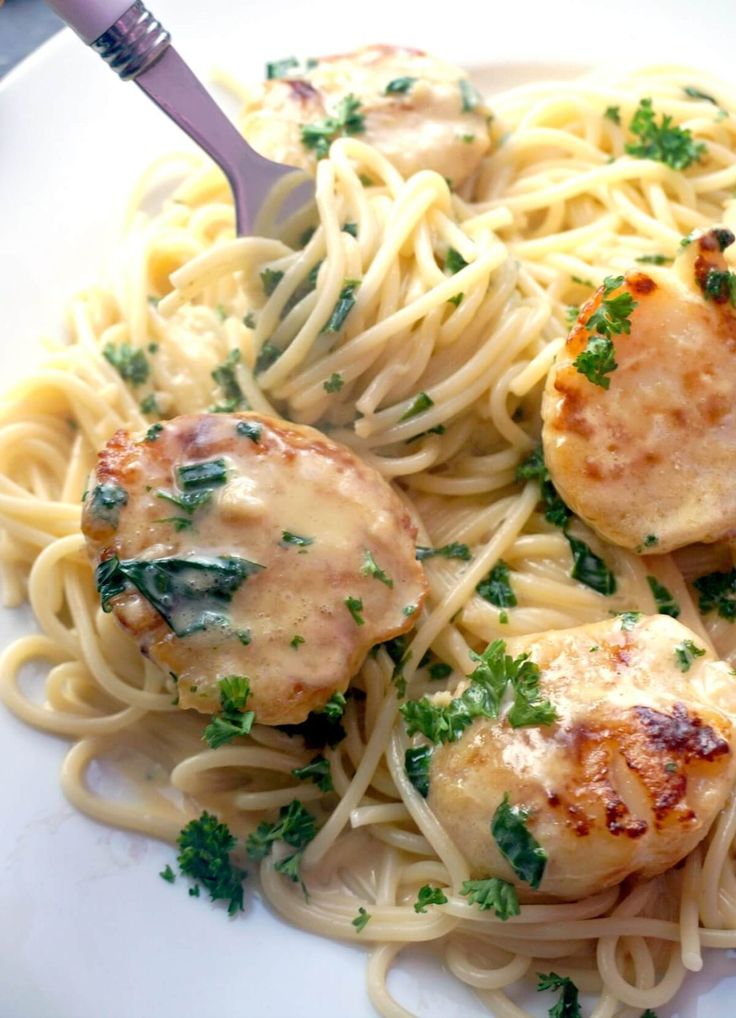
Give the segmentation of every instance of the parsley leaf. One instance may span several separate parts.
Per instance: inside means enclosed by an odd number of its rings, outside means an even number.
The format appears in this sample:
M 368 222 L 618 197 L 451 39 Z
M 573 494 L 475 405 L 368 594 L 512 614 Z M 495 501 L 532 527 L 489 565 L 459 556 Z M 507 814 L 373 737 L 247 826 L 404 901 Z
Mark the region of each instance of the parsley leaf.
M 255 719 L 255 711 L 243 711 L 250 692 L 249 680 L 243 676 L 230 675 L 220 680 L 220 701 L 223 713 L 215 715 L 205 729 L 202 738 L 213 750 L 231 741 L 235 737 L 249 734 Z
M 510 804 L 508 793 L 505 793 L 502 801 L 495 811 L 491 825 L 491 833 L 500 851 L 514 871 L 517 877 L 527 883 L 535 890 L 539 888 L 546 866 L 547 854 L 526 827 L 529 814 L 522 807 Z
M 322 792 L 329 792 L 334 790 L 330 767 L 330 762 L 320 754 L 316 756 L 307 764 L 302 767 L 294 768 L 291 772 L 293 776 L 299 780 L 311 780 Z
M 481 96 L 477 90 L 468 79 L 460 79 L 459 86 L 461 96 L 463 113 L 473 113 L 483 100 Z
M 280 270 L 274 270 L 267 267 L 260 273 L 260 277 L 264 294 L 266 297 L 270 297 L 274 292 L 284 275 L 284 272 Z
M 316 836 L 316 825 L 314 816 L 307 810 L 299 800 L 295 799 L 280 809 L 278 822 L 273 823 L 263 822 L 246 838 L 246 852 L 253 861 L 259 861 L 270 855 L 272 846 L 276 841 L 281 841 L 293 848 L 302 849 Z
M 469 904 L 477 904 L 480 910 L 493 910 L 497 918 L 505 921 L 510 917 L 520 914 L 520 909 L 516 889 L 512 884 L 500 878 L 494 877 L 483 880 L 473 880 L 465 881 L 461 887 L 460 894 L 468 898 Z
M 186 492 L 207 489 L 224 485 L 227 480 L 227 467 L 224 458 L 219 458 L 213 460 L 179 466 L 176 471 L 178 485 Z
M 449 559 L 458 559 L 462 561 L 470 561 L 472 557 L 468 544 L 454 542 L 441 547 L 435 548 L 424 546 L 417 546 L 415 550 L 415 556 L 418 561 L 423 561 L 430 558 L 437 557 L 441 557 Z
M 451 274 L 455 274 L 460 271 L 468 265 L 468 262 L 461 256 L 457 250 L 453 248 L 449 248 L 445 260 L 445 270 Z
M 371 576 L 385 585 L 390 588 L 394 588 L 394 582 L 376 563 L 370 550 L 364 550 L 364 563 L 361 571 L 364 576 Z
M 339 720 L 343 716 L 346 704 L 346 699 L 343 693 L 339 692 L 335 692 L 320 710 L 314 713 L 325 714 L 330 720 L 335 721 Z
M 274 364 L 284 351 L 267 340 L 262 346 L 255 362 L 254 371 L 256 375 L 264 372 Z
M 617 369 L 618 365 L 615 359 L 615 349 L 611 339 L 597 335 L 592 335 L 588 340 L 585 348 L 573 361 L 574 367 L 592 383 L 606 389 L 610 388 L 610 379 L 606 376 Z
M 732 623 L 736 617 L 736 569 L 729 572 L 715 572 L 704 576 L 694 581 L 694 586 L 699 595 L 699 611 L 703 614 L 716 610 L 719 616 Z
M 416 913 L 426 913 L 429 905 L 439 905 L 447 903 L 448 899 L 441 888 L 428 885 L 424 885 L 419 889 L 417 899 L 413 906 Z
M 409 92 L 418 79 L 415 77 L 405 76 L 391 80 L 387 85 L 384 91 L 384 95 L 388 95 L 405 94 Z
M 620 108 L 619 106 L 608 106 L 602 115 L 615 124 L 620 125 L 621 121 Z
M 247 872 L 232 866 L 229 855 L 236 843 L 227 826 L 210 813 L 203 812 L 198 819 L 193 820 L 183 828 L 176 840 L 180 850 L 177 859 L 179 867 L 182 873 L 200 882 L 209 893 L 212 901 L 220 899 L 228 900 L 228 914 L 233 915 L 243 908 L 243 891 L 242 882 Z
M 345 281 L 331 315 L 321 332 L 328 333 L 338 333 L 341 329 L 348 315 L 356 303 L 355 293 L 360 285 L 360 280 L 350 279 L 345 280 Z
M 426 392 L 420 392 L 412 401 L 399 419 L 401 422 L 407 420 L 427 410 L 433 406 L 434 402 Z
M 140 401 L 139 406 L 141 413 L 146 415 L 159 413 L 159 411 L 155 393 L 150 393 Z
M 705 650 L 699 647 L 691 640 L 686 640 L 675 646 L 675 656 L 678 669 L 684 673 L 688 672 L 696 657 L 705 656 Z
M 343 386 L 344 382 L 341 373 L 333 372 L 328 380 L 323 383 L 323 387 L 326 392 L 331 393 L 339 392 Z
M 646 578 L 651 591 L 656 603 L 658 612 L 676 618 L 680 615 L 680 609 L 679 605 L 668 589 L 663 585 L 653 576 L 647 576 Z
M 643 98 L 640 103 L 629 125 L 629 131 L 640 140 L 625 145 L 625 150 L 628 154 L 641 158 L 663 162 L 674 170 L 683 170 L 699 160 L 706 151 L 706 145 L 702 142 L 694 142 L 692 134 L 689 130 L 674 126 L 672 117 L 663 115 L 661 123 L 657 124 L 651 98 Z
M 571 512 L 559 496 L 551 480 L 549 472 L 545 465 L 542 447 L 540 443 L 531 454 L 516 467 L 516 481 L 532 479 L 539 480 L 541 497 L 546 507 L 545 518 L 550 523 L 563 529 L 567 527 Z
M 584 542 L 567 534 L 566 535 L 573 557 L 573 567 L 570 575 L 603 596 L 610 596 L 614 594 L 617 588 L 616 580 L 614 575 L 603 560 L 593 552 L 591 548 Z
M 169 864 L 167 864 L 163 871 L 159 872 L 159 876 L 166 881 L 173 884 L 176 878 L 174 872 Z
M 351 596 L 348 596 L 344 602 L 356 624 L 359 626 L 365 625 L 365 621 L 361 614 L 363 607 L 362 599 Z
M 429 667 L 429 674 L 431 679 L 435 681 L 440 681 L 446 679 L 452 674 L 453 670 L 452 666 L 442 661 L 433 662 Z
M 736 275 L 728 270 L 720 270 L 710 267 L 704 279 L 697 277 L 706 300 L 711 299 L 718 303 L 730 302 L 732 306 L 736 306 Z
M 107 523 L 114 528 L 118 528 L 120 511 L 128 502 L 128 494 L 124 488 L 114 481 L 108 481 L 96 485 L 92 492 L 91 511 L 96 518 Z
M 351 923 L 355 928 L 357 933 L 361 933 L 369 921 L 372 917 L 370 913 L 367 912 L 365 908 L 361 906 L 358 910 L 358 915 L 353 919 Z
M 299 547 L 308 547 L 314 543 L 314 538 L 299 535 L 283 529 L 281 539 L 279 544 L 285 547 L 289 545 Z
M 411 783 L 424 798 L 428 797 L 429 789 L 429 770 L 431 762 L 432 749 L 429 745 L 407 749 L 405 753 L 405 771 Z
M 290 645 L 293 649 L 297 650 L 299 646 L 305 642 L 305 638 L 298 634 L 295 634 L 290 641 Z
M 642 613 L 638 611 L 627 611 L 619 613 L 619 617 L 622 631 L 630 631 L 634 629 L 642 617 Z
M 582 1013 L 580 1009 L 578 996 L 579 992 L 577 988 L 570 978 L 558 976 L 554 971 L 547 974 L 537 973 L 539 979 L 537 990 L 541 992 L 547 990 L 555 991 L 562 990 L 559 1001 L 548 1011 L 549 1018 L 582 1018 Z
M 289 71 L 299 66 L 298 60 L 294 57 L 290 57 L 266 63 L 266 76 L 268 80 L 279 79 L 286 77 Z
M 259 442 L 262 434 L 262 426 L 247 419 L 238 421 L 235 426 L 236 433 L 241 436 L 246 437 L 256 444 Z
M 482 598 L 498 608 L 513 607 L 517 605 L 517 599 L 511 587 L 509 579 L 509 567 L 505 562 L 499 561 L 490 572 L 488 576 L 477 585 L 476 590 Z
M 223 390 L 224 402 L 212 408 L 212 412 L 231 412 L 238 409 L 250 409 L 248 402 L 237 379 L 236 366 L 240 360 L 240 353 L 239 349 L 232 349 L 224 362 L 211 372 L 211 376 L 216 383 Z
M 301 139 L 304 146 L 309 149 L 314 150 L 319 160 L 328 155 L 330 143 L 340 136 L 353 135 L 366 131 L 364 117 L 360 111 L 362 102 L 350 93 L 342 99 L 337 105 L 334 116 L 329 116 L 310 124 L 302 125 L 301 130 Z
M 705 93 L 693 86 L 686 86 L 683 90 L 684 94 L 689 97 L 694 99 L 706 101 L 714 105 L 719 106 L 718 102 L 712 95 Z
M 163 424 L 160 422 L 156 422 L 149 427 L 144 437 L 145 442 L 152 442 L 157 440 L 163 429 Z
M 111 343 L 106 344 L 102 351 L 104 357 L 117 371 L 123 380 L 135 387 L 146 381 L 149 377 L 150 369 L 147 359 L 143 350 L 133 347 L 124 341 L 117 347 Z
M 647 264 L 651 264 L 659 266 L 670 264 L 673 259 L 660 253 L 656 253 L 654 254 L 649 254 L 640 256 L 635 259 L 637 263 Z

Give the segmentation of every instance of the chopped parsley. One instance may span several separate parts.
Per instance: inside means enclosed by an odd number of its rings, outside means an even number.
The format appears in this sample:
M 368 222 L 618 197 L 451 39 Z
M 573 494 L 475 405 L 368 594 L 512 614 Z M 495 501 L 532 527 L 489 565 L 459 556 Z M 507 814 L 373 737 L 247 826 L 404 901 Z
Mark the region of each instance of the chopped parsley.
M 505 654 L 506 644 L 500 639 L 492 642 L 481 655 L 471 652 L 471 657 L 478 663 L 469 677 L 469 685 L 461 695 L 453 699 L 446 706 L 435 702 L 425 696 L 419 700 L 411 700 L 400 706 L 408 736 L 421 732 L 434 745 L 457 741 L 474 720 L 479 717 L 498 718 L 506 689 L 510 684 L 514 692 L 514 701 L 507 715 L 508 722 L 513 728 L 531 725 L 549 725 L 557 718 L 556 711 L 549 702 L 540 700 L 538 666 L 531 661 L 526 653 L 514 659 Z
M 156 493 L 156 497 L 171 503 L 181 510 L 191 516 L 197 509 L 205 505 L 211 500 L 213 492 L 213 488 L 203 488 L 202 490 L 180 493 L 171 492 L 161 489 Z
M 429 791 L 429 771 L 433 749 L 429 746 L 421 746 L 407 749 L 405 753 L 405 770 L 409 780 L 423 798 L 427 798 Z
M 331 393 L 339 392 L 342 388 L 344 383 L 341 373 L 333 372 L 328 380 L 323 383 L 323 387 L 326 392 Z
M 350 922 L 355 928 L 357 933 L 361 933 L 372 917 L 370 913 L 369 914 L 363 906 L 359 907 L 357 916 Z
M 673 259 L 660 253 L 653 254 L 648 254 L 640 256 L 635 259 L 637 263 L 646 264 L 650 264 L 660 266 L 667 265 L 671 263 Z
M 499 561 L 485 578 L 477 585 L 476 590 L 482 598 L 498 608 L 504 609 L 517 606 L 517 599 L 511 587 L 509 577 L 509 567 L 505 562 Z
M 306 548 L 314 543 L 314 538 L 299 535 L 283 529 L 279 544 L 285 547 L 288 546 L 294 546 L 302 548 Z
M 453 248 L 449 248 L 445 260 L 445 270 L 451 274 L 455 274 L 460 271 L 468 265 L 468 262 L 461 256 L 457 250 Z
M 443 546 L 435 548 L 424 546 L 417 546 L 415 550 L 415 556 L 418 561 L 423 561 L 430 558 L 437 557 L 441 557 L 449 559 L 458 559 L 462 561 L 470 561 L 472 557 L 468 544 L 453 542 Z
M 458 83 L 460 91 L 462 103 L 462 113 L 473 113 L 482 102 L 482 97 L 472 83 L 467 79 L 461 79 Z
M 155 393 L 150 393 L 140 401 L 139 406 L 141 413 L 146 414 L 155 414 L 159 412 Z
M 527 883 L 535 890 L 539 888 L 545 870 L 547 859 L 546 853 L 527 828 L 528 812 L 521 807 L 510 804 L 508 793 L 505 793 L 502 801 L 495 811 L 491 825 L 491 833 L 500 851 L 514 871 L 517 877 Z
M 611 596 L 616 592 L 617 586 L 615 577 L 604 561 L 583 541 L 566 534 L 573 558 L 573 567 L 571 571 L 571 576 L 598 593 L 604 596 Z
M 310 762 L 302 767 L 294 768 L 291 773 L 296 778 L 303 781 L 310 780 L 319 787 L 322 792 L 329 792 L 334 790 L 330 767 L 330 762 L 320 754 L 313 758 Z
M 256 360 L 254 370 L 256 374 L 262 373 L 272 366 L 282 354 L 283 350 L 270 342 L 266 341 L 261 348 Z
M 198 819 L 193 820 L 183 828 L 176 840 L 180 850 L 177 859 L 180 870 L 185 875 L 200 882 L 210 894 L 210 900 L 228 900 L 228 915 L 233 915 L 243 908 L 243 880 L 247 875 L 245 871 L 233 866 L 230 860 L 230 853 L 235 846 L 236 841 L 225 824 L 219 822 L 214 815 L 203 812 Z
M 621 123 L 620 106 L 608 106 L 604 112 L 603 116 L 615 124 L 620 125 Z
M 339 137 L 355 135 L 365 131 L 364 115 L 360 112 L 362 102 L 350 93 L 342 99 L 337 105 L 334 116 L 328 116 L 311 124 L 301 125 L 301 141 L 306 148 L 314 151 L 318 159 L 324 158 L 328 155 L 330 143 Z
M 668 589 L 657 580 L 656 577 L 648 575 L 646 578 L 655 601 L 658 612 L 676 618 L 680 615 L 680 609 L 679 605 Z
M 418 79 L 415 77 L 405 76 L 390 80 L 384 91 L 384 95 L 390 95 L 405 94 L 409 92 Z
M 461 292 L 448 299 L 448 303 L 450 303 L 457 307 L 461 304 L 464 298 L 464 294 L 465 293 Z
M 342 231 L 350 235 L 354 238 L 357 238 L 358 232 L 358 224 L 354 222 L 347 222 L 341 227 Z
M 720 270 L 711 267 L 703 280 L 697 278 L 706 300 L 713 300 L 720 304 L 729 301 L 731 305 L 736 307 L 736 275 L 729 270 Z
M 736 569 L 729 572 L 715 572 L 704 576 L 696 580 L 693 584 L 699 596 L 698 608 L 701 613 L 705 614 L 715 610 L 719 616 L 732 623 L 736 617 Z
M 332 721 L 337 721 L 343 716 L 346 704 L 346 699 L 343 693 L 339 692 L 335 692 L 320 710 L 315 712 L 326 716 Z
M 236 423 L 235 428 L 236 433 L 241 436 L 246 437 L 256 444 L 259 442 L 262 434 L 262 426 L 249 420 L 241 420 Z
M 579 1003 L 579 990 L 570 978 L 559 976 L 554 971 L 547 974 L 537 973 L 538 979 L 537 990 L 541 992 L 548 990 L 553 991 L 562 990 L 558 1002 L 548 1011 L 549 1018 L 583 1018 Z
M 159 875 L 165 881 L 173 884 L 176 878 L 174 872 L 169 864 L 167 864 L 163 871 L 160 872 Z
M 617 369 L 613 337 L 623 334 L 629 334 L 631 329 L 630 316 L 637 304 L 629 292 L 624 292 L 615 297 L 610 297 L 611 293 L 623 284 L 624 276 L 610 277 L 604 279 L 601 303 L 584 324 L 590 333 L 585 349 L 574 359 L 573 366 L 592 383 L 606 389 L 610 387 L 610 380 L 607 376 Z
M 92 492 L 91 511 L 96 518 L 107 523 L 114 528 L 118 528 L 120 511 L 128 502 L 128 494 L 124 488 L 114 481 L 108 481 L 96 485 Z
M 279 79 L 286 77 L 289 71 L 299 67 L 299 61 L 294 57 L 289 57 L 283 59 L 271 62 L 267 62 L 266 67 L 266 76 L 268 80 Z
M 656 535 L 652 534 L 648 534 L 637 548 L 637 552 L 647 549 L 655 547 L 659 544 L 659 539 Z
M 452 674 L 453 670 L 452 666 L 444 662 L 438 661 L 431 664 L 428 669 L 430 677 L 433 681 L 441 681 L 447 678 Z
M 235 737 L 249 734 L 255 719 L 255 711 L 244 711 L 247 699 L 250 694 L 249 680 L 243 676 L 232 675 L 221 679 L 219 683 L 220 691 L 221 714 L 215 715 L 205 729 L 202 737 L 213 750 L 231 741 Z
M 249 405 L 238 381 L 236 367 L 241 357 L 239 349 L 232 349 L 224 362 L 211 372 L 211 377 L 222 390 L 224 398 L 223 402 L 214 406 L 211 412 L 230 412 L 240 409 L 250 409 Z
M 225 484 L 227 480 L 227 467 L 224 458 L 219 458 L 212 460 L 179 466 L 176 470 L 177 481 L 183 492 L 196 491 L 203 489 L 211 489 Z
M 104 357 L 117 371 L 123 380 L 130 383 L 134 387 L 143 384 L 149 377 L 150 369 L 147 359 L 143 350 L 134 347 L 124 342 L 117 347 L 111 343 L 106 344 L 102 351 Z
M 295 634 L 290 641 L 290 645 L 293 649 L 298 650 L 299 646 L 305 642 L 305 638 L 299 634 Z
M 545 512 L 545 520 L 564 530 L 567 526 L 572 512 L 565 504 L 557 493 L 545 463 L 542 447 L 540 443 L 531 454 L 516 467 L 516 481 L 535 479 L 539 481 L 541 497 L 546 507 Z
M 278 821 L 274 823 L 262 822 L 246 839 L 246 850 L 249 858 L 257 862 L 270 855 L 273 844 L 279 841 L 297 850 L 273 864 L 275 869 L 295 882 L 300 882 L 306 893 L 300 874 L 300 865 L 304 850 L 316 834 L 315 817 L 296 799 L 281 808 Z
M 685 86 L 683 89 L 684 94 L 689 97 L 698 100 L 706 101 L 716 106 L 720 105 L 718 102 L 713 96 L 698 89 L 694 86 Z
M 147 442 L 152 442 L 157 440 L 163 429 L 163 424 L 160 422 L 156 422 L 149 427 L 143 439 Z
M 360 280 L 350 279 L 345 280 L 337 301 L 330 317 L 321 332 L 330 333 L 337 333 L 341 330 L 348 315 L 356 303 L 355 293 L 360 285 Z
M 428 906 L 446 904 L 448 900 L 446 896 L 441 888 L 428 885 L 424 885 L 419 889 L 416 902 L 414 904 L 414 910 L 418 913 L 426 913 Z
M 675 656 L 678 669 L 684 673 L 688 672 L 696 657 L 700 657 L 705 655 L 705 650 L 699 647 L 691 640 L 686 640 L 675 646 Z
M 702 142 L 695 142 L 690 130 L 674 126 L 672 117 L 663 115 L 661 123 L 657 124 L 651 98 L 643 98 L 640 103 L 629 125 L 630 132 L 638 138 L 638 142 L 633 142 L 625 144 L 625 152 L 639 158 L 660 161 L 675 170 L 683 170 L 700 160 L 706 150 L 706 145 Z
M 497 918 L 505 921 L 510 917 L 520 914 L 520 908 L 517 893 L 515 887 L 507 881 L 496 877 L 492 877 L 484 880 L 473 880 L 465 881 L 461 887 L 460 894 L 468 898 L 469 904 L 477 904 L 480 910 L 493 910 Z
M 642 617 L 642 613 L 638 611 L 627 611 L 619 613 L 619 617 L 622 631 L 630 631 L 634 629 Z
M 361 572 L 366 576 L 371 576 L 388 587 L 393 588 L 394 584 L 393 580 L 376 563 L 370 550 L 364 550 L 364 560 Z M 407 614 L 405 608 L 404 613 Z
M 249 311 L 243 318 L 243 325 L 247 328 L 253 330 L 256 328 L 256 320 L 253 312 Z
M 571 326 L 575 324 L 579 316 L 580 309 L 579 306 L 572 305 L 568 305 L 565 312 L 565 320 L 567 324 Z
M 362 599 L 351 596 L 346 597 L 344 602 L 353 619 L 358 626 L 364 625 L 365 621 L 361 614 L 363 607 Z
M 284 275 L 283 271 L 266 268 L 260 273 L 260 277 L 265 297 L 270 297 L 276 289 Z
M 228 621 L 222 610 L 245 580 L 263 569 L 261 565 L 236 556 L 213 556 L 202 555 L 185 558 L 167 557 L 151 560 L 120 560 L 115 555 L 101 563 L 94 573 L 103 611 L 111 611 L 110 600 L 133 585 L 160 615 L 177 636 L 182 637 L 213 627 L 226 628 Z

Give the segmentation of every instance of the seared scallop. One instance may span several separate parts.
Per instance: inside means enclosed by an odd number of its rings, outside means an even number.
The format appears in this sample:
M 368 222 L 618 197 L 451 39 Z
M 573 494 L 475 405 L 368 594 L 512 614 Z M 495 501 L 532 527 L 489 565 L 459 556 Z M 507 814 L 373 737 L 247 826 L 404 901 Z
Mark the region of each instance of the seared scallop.
M 246 100 L 241 127 L 247 140 L 262 154 L 277 161 L 313 170 L 318 155 L 327 150 L 317 137 L 302 132 L 332 117 L 345 126 L 321 132 L 326 144 L 341 133 L 352 134 L 379 149 L 405 177 L 422 169 L 434 169 L 458 186 L 473 174 L 489 147 L 489 112 L 461 69 L 414 49 L 383 45 L 366 47 L 353 53 L 308 61 L 308 69 L 286 69 L 286 76 L 266 81 Z
M 681 861 L 705 836 L 731 790 L 736 769 L 734 754 L 734 714 L 736 710 L 736 682 L 728 666 L 700 645 L 696 635 L 668 616 L 632 616 L 508 641 L 510 655 L 528 654 L 540 670 L 540 694 L 556 709 L 557 719 L 550 724 L 512 728 L 506 712 L 498 719 L 476 719 L 458 740 L 434 748 L 429 774 L 429 805 L 467 860 L 475 877 L 499 876 L 517 885 L 523 901 L 540 895 L 573 900 L 604 890 L 631 875 L 653 877 Z M 491 831 L 491 820 L 505 797 L 528 814 L 527 828 L 548 857 L 537 893 L 521 881 L 499 850 Z
M 83 525 L 103 604 L 137 640 L 142 651 L 177 682 L 180 706 L 210 713 L 220 709 L 220 680 L 234 675 L 248 677 L 251 693 L 247 706 L 263 724 L 299 723 L 347 686 L 371 646 L 410 629 L 425 598 L 425 579 L 415 556 L 415 529 L 403 504 L 380 475 L 349 451 L 311 428 L 252 414 L 204 414 L 180 417 L 152 427 L 143 439 L 118 431 L 102 451 L 84 504 Z
M 558 491 L 570 507 L 606 540 L 648 554 L 664 553 L 693 542 L 712 542 L 732 534 L 736 527 L 736 323 L 734 277 L 729 276 L 721 250 L 734 240 L 729 230 L 715 229 L 693 239 L 678 257 L 675 267 L 631 272 L 599 289 L 584 307 L 547 380 L 542 409 L 545 460 Z M 591 340 L 602 314 L 610 319 L 613 306 L 613 336 Z M 626 296 L 634 309 L 626 315 Z

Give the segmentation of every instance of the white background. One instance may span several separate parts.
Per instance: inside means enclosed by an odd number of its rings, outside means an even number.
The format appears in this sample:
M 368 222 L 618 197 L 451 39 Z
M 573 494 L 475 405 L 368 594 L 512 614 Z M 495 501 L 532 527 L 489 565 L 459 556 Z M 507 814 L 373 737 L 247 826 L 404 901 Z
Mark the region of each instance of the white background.
M 174 855 L 168 846 L 94 824 L 69 807 L 58 790 L 57 773 L 67 743 L 25 728 L 0 707 L 0 1018 L 193 1018 L 199 1016 L 266 1018 L 368 1018 L 373 1014 L 364 992 L 364 956 L 361 947 L 339 946 L 294 930 L 272 917 L 249 891 L 247 912 L 231 923 L 220 910 L 188 898 L 182 885 L 168 886 L 156 874 Z M 10 75 L 0 90 L 0 380 L 6 385 L 34 360 L 37 335 L 59 331 L 68 294 L 101 274 L 117 237 L 126 195 L 137 173 L 159 152 L 183 146 L 182 138 L 131 84 L 125 85 L 67 32 Z M 526 76 L 546 77 L 572 65 L 684 62 L 730 75 L 736 28 L 736 8 L 722 0 L 670 2 L 491 2 L 275 2 L 157 0 L 153 9 L 202 76 L 216 63 L 246 78 L 259 76 L 265 59 L 336 52 L 372 42 L 402 43 L 427 48 L 476 70 L 478 81 L 499 86 Z M 416 957 L 391 982 L 400 998 L 423 1018 L 484 1014 L 473 995 L 442 975 L 438 967 Z M 734 958 L 721 954 L 673 1005 L 658 1010 L 659 1018 L 729 1018 L 734 1012 Z M 0 641 L 31 625 L 27 613 L 0 613 Z

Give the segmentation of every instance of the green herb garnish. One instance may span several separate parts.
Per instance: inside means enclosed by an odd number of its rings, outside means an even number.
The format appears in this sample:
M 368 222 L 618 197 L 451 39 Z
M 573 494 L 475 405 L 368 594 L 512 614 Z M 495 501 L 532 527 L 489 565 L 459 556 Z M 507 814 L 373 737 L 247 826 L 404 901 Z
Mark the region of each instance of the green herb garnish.
M 483 880 L 473 880 L 465 881 L 461 887 L 460 894 L 468 898 L 469 904 L 477 904 L 480 910 L 493 910 L 497 918 L 506 921 L 509 917 L 518 915 L 521 911 L 515 886 L 500 878 L 494 877 Z
M 270 297 L 276 289 L 284 275 L 283 271 L 266 268 L 260 274 L 263 289 L 265 297 Z
M 339 392 L 342 388 L 344 383 L 341 373 L 333 372 L 328 380 L 323 383 L 323 387 L 326 392 L 331 393 Z
M 361 933 L 372 917 L 370 913 L 369 914 L 363 906 L 359 907 L 357 916 L 350 922 L 355 928 L 357 933 Z
M 356 624 L 360 626 L 364 625 L 365 621 L 360 613 L 363 611 L 363 604 L 362 599 L 351 596 L 346 597 L 344 602 Z
M 262 434 L 262 426 L 249 420 L 241 420 L 236 423 L 235 428 L 236 433 L 240 436 L 246 437 L 256 444 L 259 442 Z
M 690 130 L 674 126 L 672 117 L 663 115 L 661 123 L 657 124 L 651 98 L 643 98 L 640 103 L 629 125 L 629 131 L 640 140 L 625 145 L 625 152 L 636 157 L 662 162 L 674 170 L 683 170 L 699 160 L 706 151 L 706 145 L 702 142 L 695 142 Z
M 233 740 L 233 738 L 249 734 L 255 719 L 255 711 L 244 711 L 247 699 L 250 694 L 250 685 L 247 677 L 232 675 L 221 679 L 219 683 L 221 710 L 220 715 L 215 715 L 205 729 L 202 737 L 213 750 Z
M 355 293 L 360 285 L 360 280 L 350 279 L 344 281 L 344 284 L 332 313 L 322 331 L 326 333 L 338 333 L 341 329 L 348 315 L 356 303 Z
M 675 646 L 675 656 L 678 669 L 683 672 L 688 672 L 696 657 L 700 657 L 705 655 L 705 650 L 699 647 L 691 640 L 686 640 Z
M 729 572 L 715 572 L 704 576 L 696 580 L 693 584 L 699 595 L 699 611 L 704 614 L 715 610 L 719 616 L 732 623 L 736 617 L 736 569 Z
M 371 576 L 391 589 L 394 585 L 393 580 L 377 565 L 370 550 L 364 550 L 364 560 L 361 572 L 366 576 Z
M 305 781 L 310 780 L 319 787 L 322 792 L 329 792 L 334 790 L 334 786 L 332 781 L 329 761 L 320 754 L 316 756 L 307 764 L 302 767 L 296 768 L 291 771 L 292 775 L 299 780 Z
M 463 269 L 469 264 L 460 254 L 455 248 L 448 248 L 444 266 L 445 270 L 451 274 L 455 274 Z
M 537 990 L 541 992 L 547 990 L 555 991 L 562 990 L 559 1001 L 548 1011 L 549 1018 L 582 1018 L 582 1013 L 580 1009 L 578 996 L 579 992 L 577 988 L 570 978 L 559 976 L 554 971 L 547 974 L 537 973 L 538 979 Z
M 584 542 L 567 534 L 566 535 L 573 557 L 573 565 L 571 576 L 600 594 L 607 596 L 613 595 L 617 588 L 615 577 L 604 561 Z
M 546 853 L 527 828 L 529 813 L 521 807 L 510 804 L 508 793 L 505 793 L 502 801 L 495 811 L 491 825 L 491 833 L 500 851 L 514 871 L 517 877 L 527 883 L 534 889 L 538 889 L 544 874 L 547 860 Z
M 446 904 L 448 900 L 446 896 L 441 888 L 428 885 L 424 885 L 419 889 L 416 902 L 414 904 L 414 910 L 418 913 L 427 913 L 427 908 L 431 905 L 437 905 Z
M 405 753 L 405 771 L 411 783 L 424 798 L 428 797 L 429 789 L 429 770 L 431 762 L 432 750 L 431 746 L 421 746 L 407 749 Z
M 247 876 L 246 872 L 232 865 L 229 855 L 237 842 L 225 824 L 221 823 L 211 814 L 203 812 L 198 819 L 193 820 L 183 828 L 176 840 L 180 850 L 177 859 L 180 870 L 185 875 L 200 882 L 209 893 L 212 901 L 221 899 L 228 901 L 228 914 L 233 915 L 243 908 L 243 879 Z
M 202 490 L 224 485 L 227 480 L 227 467 L 224 458 L 219 458 L 213 460 L 179 466 L 176 470 L 177 481 L 180 488 L 185 492 Z
M 493 568 L 485 579 L 477 585 L 476 590 L 482 598 L 497 607 L 502 609 L 517 606 L 517 599 L 511 587 L 509 577 L 509 567 L 505 562 L 499 561 Z
M 653 596 L 655 600 L 658 612 L 676 618 L 680 615 L 680 609 L 679 605 L 668 589 L 663 585 L 653 576 L 647 576 L 647 581 Z
M 286 77 L 289 71 L 299 66 L 299 61 L 294 57 L 290 57 L 279 60 L 266 63 L 266 76 L 268 80 L 279 79 Z
M 102 351 L 104 357 L 113 366 L 124 381 L 128 382 L 134 387 L 144 383 L 149 377 L 150 369 L 147 359 L 143 350 L 133 347 L 124 341 L 117 347 L 111 343 L 106 344 Z
M 461 96 L 463 113 L 472 113 L 483 102 L 481 95 L 468 79 L 460 79 L 459 83 L 458 81 Z
M 406 76 L 391 80 L 387 85 L 384 92 L 385 95 L 407 94 L 418 79 L 415 77 Z
M 417 546 L 415 550 L 415 556 L 418 561 L 423 561 L 430 558 L 437 557 L 441 557 L 449 559 L 458 559 L 464 561 L 470 561 L 472 557 L 468 544 L 453 542 L 443 546 L 435 548 L 424 546 Z
M 299 535 L 283 529 L 281 539 L 279 543 L 283 546 L 294 546 L 302 548 L 308 547 L 314 543 L 314 538 Z
M 351 94 L 343 98 L 337 105 L 334 116 L 329 116 L 310 124 L 301 126 L 301 140 L 305 147 L 316 152 L 318 160 L 328 156 L 330 144 L 338 137 L 354 135 L 365 131 L 365 124 L 364 117 L 360 111 L 362 102 Z
M 120 511 L 128 502 L 128 495 L 125 489 L 115 481 L 108 481 L 96 485 L 92 492 L 91 511 L 96 518 L 107 523 L 114 528 L 118 528 Z

